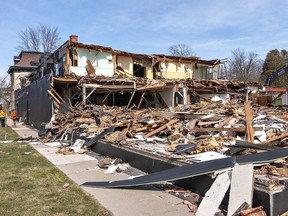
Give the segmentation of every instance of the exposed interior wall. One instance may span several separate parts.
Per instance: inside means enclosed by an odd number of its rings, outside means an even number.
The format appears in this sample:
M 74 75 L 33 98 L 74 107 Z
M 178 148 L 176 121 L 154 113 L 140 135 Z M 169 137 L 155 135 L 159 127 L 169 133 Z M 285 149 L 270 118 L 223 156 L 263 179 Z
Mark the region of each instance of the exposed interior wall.
M 169 107 L 173 107 L 174 105 L 174 87 L 170 87 L 172 88 L 166 88 L 162 90 L 160 90 L 158 91 L 160 95 L 167 105 Z
M 165 62 L 161 62 L 161 75 L 163 78 L 170 79 L 183 79 L 192 78 L 193 74 L 193 67 L 192 63 L 179 63 Z
M 194 68 L 193 79 L 199 80 L 206 79 L 207 79 L 207 67 L 202 66 L 198 66 L 198 68 Z
M 218 79 L 218 78 L 220 71 L 220 65 L 215 65 L 212 69 L 212 79 Z
M 146 70 L 146 78 L 151 79 L 153 79 L 153 71 L 151 67 L 147 67 Z
M 72 72 L 76 74 L 76 75 L 83 76 L 87 75 L 86 68 L 87 64 L 87 60 L 91 60 L 90 61 L 95 69 L 96 75 L 113 76 L 114 72 L 114 66 L 113 62 L 112 55 L 111 53 L 102 52 L 98 51 L 85 49 L 81 48 L 75 48 L 76 51 L 78 55 L 78 65 L 76 66 L 71 66 L 70 69 L 70 73 Z
M 118 65 L 119 66 L 123 69 L 125 73 L 124 74 L 129 77 L 133 77 L 133 61 L 132 57 L 122 56 L 117 56 L 117 64 L 116 69 Z
M 21 79 L 26 77 L 32 73 L 30 72 L 13 72 L 13 73 L 12 77 L 13 81 L 11 79 L 12 83 L 12 87 L 14 91 L 15 90 L 21 88 Z M 28 78 L 27 81 L 28 83 Z

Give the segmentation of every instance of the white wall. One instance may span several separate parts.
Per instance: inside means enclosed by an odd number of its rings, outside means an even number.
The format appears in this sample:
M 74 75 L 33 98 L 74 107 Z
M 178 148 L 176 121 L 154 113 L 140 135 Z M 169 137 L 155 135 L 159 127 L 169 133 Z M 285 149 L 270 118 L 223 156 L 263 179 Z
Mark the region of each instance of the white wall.
M 174 105 L 174 92 L 173 87 L 169 88 L 166 88 L 162 91 L 158 91 L 162 98 L 164 100 L 168 107 L 173 107 Z
M 87 64 L 87 60 L 90 60 L 96 72 L 96 75 L 113 76 L 114 74 L 114 65 L 112 59 L 112 55 L 111 53 L 101 52 L 93 50 L 91 50 L 80 48 L 76 48 L 76 50 L 78 54 L 78 66 L 71 66 L 70 68 L 70 72 L 72 72 L 80 76 L 87 75 L 86 68 L 85 68 Z

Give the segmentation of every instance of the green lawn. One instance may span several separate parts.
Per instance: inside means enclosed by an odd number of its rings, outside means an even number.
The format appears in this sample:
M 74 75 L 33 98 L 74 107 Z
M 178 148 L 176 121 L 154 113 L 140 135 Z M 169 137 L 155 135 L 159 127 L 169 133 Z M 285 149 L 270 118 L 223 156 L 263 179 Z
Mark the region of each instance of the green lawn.
M 0 144 L 0 215 L 6 216 L 7 215 L 19 216 L 30 215 L 55 215 L 59 216 L 66 215 L 89 215 L 97 216 L 110 215 L 109 212 L 104 209 L 91 197 L 79 188 L 80 187 L 71 181 L 60 171 L 53 165 L 40 155 L 28 144 L 13 143 L 11 144 Z M 70 183 L 69 187 L 65 189 L 62 187 L 66 183 Z
M 4 128 L 0 127 L 0 141 L 7 140 L 13 140 L 17 138 L 19 138 L 18 134 L 13 130 L 9 127 Z M 6 136 L 6 140 L 5 138 Z

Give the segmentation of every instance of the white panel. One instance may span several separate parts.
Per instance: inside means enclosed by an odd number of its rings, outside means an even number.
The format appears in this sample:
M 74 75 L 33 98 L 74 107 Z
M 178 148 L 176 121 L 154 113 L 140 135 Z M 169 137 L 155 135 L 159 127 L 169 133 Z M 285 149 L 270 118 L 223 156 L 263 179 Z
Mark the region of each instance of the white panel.
M 169 107 L 173 107 L 173 87 L 171 87 L 171 88 L 163 90 L 164 91 L 158 91 L 160 95 L 167 105 Z
M 206 192 L 205 196 L 201 202 L 196 213 L 196 216 L 214 216 L 225 195 L 225 194 L 229 187 L 230 183 L 230 177 L 229 175 L 226 171 L 225 173 L 219 174 L 216 179 L 213 183 L 210 189 Z
M 71 66 L 70 69 L 70 73 L 74 73 L 78 76 L 86 76 L 87 75 L 86 68 L 84 67 L 77 67 Z
M 114 72 L 114 66 L 111 53 L 101 52 L 93 50 L 88 51 L 90 50 L 79 48 L 76 49 L 76 50 L 78 54 L 78 67 L 76 67 L 81 69 L 75 69 L 75 67 L 71 67 L 70 70 L 71 72 L 75 71 L 74 73 L 81 76 L 85 74 L 86 70 L 85 68 L 87 64 L 87 60 L 90 60 L 96 72 L 96 75 L 113 76 Z M 85 71 L 83 73 L 83 67 Z
M 238 208 L 245 202 L 249 204 L 250 208 L 252 206 L 253 192 L 254 191 L 253 184 L 254 184 L 253 179 L 254 181 L 253 175 L 254 173 L 253 164 L 248 164 L 246 165 L 237 165 L 233 167 L 232 172 L 232 177 L 230 193 L 229 198 L 228 212 L 227 215 L 229 216 L 233 215 Z

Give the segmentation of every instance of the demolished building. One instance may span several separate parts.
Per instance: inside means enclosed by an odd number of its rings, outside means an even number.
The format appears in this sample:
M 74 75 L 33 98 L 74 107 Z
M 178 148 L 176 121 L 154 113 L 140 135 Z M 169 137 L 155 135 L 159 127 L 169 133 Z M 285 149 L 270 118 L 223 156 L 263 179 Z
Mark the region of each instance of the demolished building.
M 102 104 L 112 106 L 128 106 L 136 105 L 140 107 L 173 107 L 179 104 L 188 104 L 195 99 L 195 95 L 191 95 L 185 81 L 189 79 L 198 80 L 217 77 L 221 61 L 217 59 L 213 60 L 202 60 L 197 57 L 180 57 L 160 55 L 148 55 L 131 53 L 112 49 L 104 46 L 83 44 L 78 42 L 78 36 L 71 35 L 69 40 L 62 45 L 52 54 L 43 54 L 36 68 L 26 77 L 30 82 L 15 91 L 15 105 L 19 116 L 27 123 L 39 128 L 41 123 L 49 121 L 53 113 L 54 108 L 58 109 L 61 103 L 66 103 L 73 106 L 78 103 L 91 104 Z M 42 117 L 38 116 L 34 118 L 37 113 L 42 115 Z M 48 114 L 43 116 L 43 112 Z M 48 90 L 49 95 L 45 94 Z
M 202 60 L 196 57 L 181 57 L 161 55 L 148 55 L 131 53 L 112 49 L 108 47 L 78 43 L 78 37 L 72 35 L 69 40 L 62 45 L 52 54 L 41 60 L 38 68 L 30 77 L 31 83 L 29 87 L 21 89 L 17 101 L 28 102 L 22 111 L 20 106 L 18 112 L 20 116 L 26 113 L 29 117 L 27 122 L 39 128 L 45 128 L 40 134 L 43 141 L 48 142 L 59 141 L 64 144 L 72 144 L 78 139 L 83 139 L 82 147 L 90 148 L 101 154 L 116 158 L 120 157 L 127 162 L 149 173 L 179 166 L 188 165 L 207 160 L 213 160 L 267 152 L 287 147 L 288 124 L 287 106 L 269 107 L 257 105 L 257 100 L 261 100 L 262 105 L 267 105 L 266 97 L 258 97 L 253 94 L 263 88 L 260 83 L 250 83 L 216 79 L 219 71 L 220 60 Z M 277 185 L 277 191 L 266 191 L 275 181 L 275 176 L 266 178 L 266 173 L 269 167 L 261 173 L 265 176 L 263 184 L 263 176 L 259 176 L 256 180 L 261 186 L 257 191 L 257 196 L 280 197 L 287 196 L 286 183 Z M 211 185 L 211 177 L 203 177 L 201 172 L 201 178 L 193 181 L 189 179 L 194 187 L 201 193 Z M 285 180 L 287 161 L 276 164 L 285 171 L 281 178 Z M 273 206 L 265 207 L 267 211 L 277 212 Z M 283 202 L 278 202 L 280 210 L 284 212 Z M 79 146 L 70 149 L 73 153 Z M 256 97 L 256 102 L 251 104 L 247 101 L 253 101 Z M 42 118 L 34 117 L 41 114 Z M 200 182 L 204 183 L 200 185 L 194 182 Z

